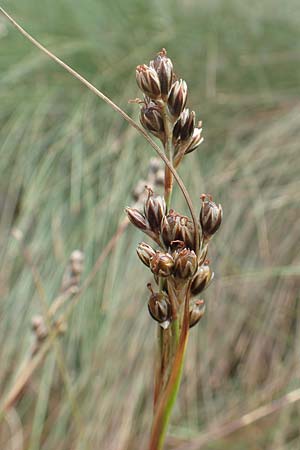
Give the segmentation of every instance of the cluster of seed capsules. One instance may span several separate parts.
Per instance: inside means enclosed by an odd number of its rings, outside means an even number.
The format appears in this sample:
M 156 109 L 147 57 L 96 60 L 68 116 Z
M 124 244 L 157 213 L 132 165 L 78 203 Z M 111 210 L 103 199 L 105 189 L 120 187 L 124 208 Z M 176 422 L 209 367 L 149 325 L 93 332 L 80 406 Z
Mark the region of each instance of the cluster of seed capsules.
M 166 202 L 162 196 L 155 196 L 151 188 L 147 188 L 147 194 L 143 212 L 136 208 L 127 208 L 126 212 L 131 223 L 141 230 L 158 245 L 158 251 L 143 241 L 137 248 L 137 253 L 140 259 L 152 272 L 157 286 L 157 293 L 149 283 L 148 286 L 151 293 L 148 303 L 148 308 L 151 316 L 165 329 L 169 327 L 174 313 L 174 298 L 176 305 L 176 314 L 180 313 L 187 288 L 190 288 L 190 308 L 189 315 L 190 327 L 196 325 L 204 314 L 205 308 L 204 300 L 198 298 L 214 277 L 207 259 L 208 243 L 220 226 L 222 221 L 222 207 L 212 201 L 211 196 L 203 194 L 199 221 L 195 230 L 193 221 L 189 218 L 178 213 L 171 209 L 167 211 Z M 203 140 L 201 134 L 201 122 L 195 127 L 195 113 L 186 108 L 187 94 L 187 86 L 185 81 L 176 79 L 173 70 L 173 65 L 164 48 L 149 65 L 141 65 L 136 68 L 136 76 L 137 82 L 144 95 L 141 108 L 140 119 L 142 124 L 147 130 L 160 139 L 165 149 L 171 145 L 171 150 L 167 156 L 171 157 L 173 166 L 177 167 L 184 156 L 197 148 Z M 199 232 L 201 236 L 200 243 L 196 237 Z
M 195 248 L 195 232 L 192 220 L 172 210 L 167 213 L 165 199 L 160 196 L 154 196 L 152 190 L 148 188 L 148 196 L 145 202 L 143 213 L 135 208 L 127 208 L 126 211 L 130 222 L 147 235 L 160 247 L 156 250 L 144 241 L 137 246 L 137 253 L 140 259 L 152 271 L 156 283 L 159 289 L 156 293 L 149 283 L 148 287 L 152 293 L 148 302 L 148 308 L 151 315 L 164 328 L 168 327 L 172 319 L 172 309 L 168 291 L 171 285 L 174 292 L 184 291 L 185 287 L 189 284 L 191 297 L 190 302 L 190 328 L 197 324 L 204 314 L 205 308 L 204 300 L 197 299 L 199 295 L 207 288 L 213 276 L 207 257 L 208 243 L 220 226 L 222 219 L 222 207 L 213 202 L 210 196 L 203 195 L 199 221 L 199 226 L 202 230 L 200 243 L 198 249 Z M 181 304 L 176 306 L 180 308 Z
M 171 135 L 174 152 L 173 157 L 173 164 L 175 168 L 177 167 L 185 155 L 192 152 L 200 145 L 203 140 L 202 135 L 202 122 L 199 121 L 196 128 L 195 116 L 195 112 L 189 110 L 186 106 L 188 91 L 186 82 L 181 79 L 178 80 L 174 74 L 172 61 L 168 57 L 164 48 L 149 65 L 139 65 L 136 69 L 136 76 L 137 84 L 144 94 L 140 116 L 140 121 L 144 128 L 152 134 L 160 139 L 165 146 L 167 137 L 170 129 L 166 130 L 166 122 L 163 117 L 167 114 L 172 136 Z

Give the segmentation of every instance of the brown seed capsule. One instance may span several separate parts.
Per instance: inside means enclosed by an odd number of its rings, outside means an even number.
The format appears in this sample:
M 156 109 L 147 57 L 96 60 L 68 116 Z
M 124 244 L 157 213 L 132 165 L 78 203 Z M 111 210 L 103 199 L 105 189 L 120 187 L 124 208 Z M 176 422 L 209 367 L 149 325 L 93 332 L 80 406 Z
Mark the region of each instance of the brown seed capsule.
M 148 187 L 148 197 L 144 205 L 144 212 L 149 224 L 152 231 L 156 232 L 160 232 L 162 220 L 166 212 L 166 204 L 164 198 L 160 196 L 154 196 L 152 190 Z
M 199 267 L 197 272 L 194 277 L 192 281 L 191 288 L 191 294 L 195 296 L 200 294 L 203 290 L 207 288 L 213 278 L 214 274 L 211 270 L 208 264 L 203 264 L 203 265 Z
M 165 101 L 167 98 L 172 84 L 173 78 L 173 65 L 171 60 L 167 57 L 167 53 L 165 49 L 158 53 L 158 54 L 154 60 L 150 62 L 150 67 L 154 68 L 158 75 L 160 83 L 162 97 Z
M 204 300 L 197 300 L 192 302 L 190 305 L 189 320 L 189 325 L 191 329 L 194 326 L 200 321 L 203 316 L 205 312 L 205 304 Z
M 184 109 L 186 104 L 188 91 L 187 90 L 187 85 L 185 81 L 181 79 L 172 84 L 168 99 L 168 106 L 170 113 L 175 117 L 173 118 L 178 118 Z
M 172 243 L 177 242 L 183 242 L 185 247 L 190 249 L 194 249 L 194 228 L 191 220 L 187 217 L 181 215 L 177 213 L 173 210 L 170 210 L 168 215 L 163 217 L 161 224 L 161 236 L 164 243 L 167 248 L 172 247 Z
M 154 102 L 150 102 L 142 107 L 140 114 L 140 121 L 144 128 L 150 132 L 155 136 L 163 140 L 165 135 L 164 130 L 164 124 L 160 109 Z
M 160 81 L 157 73 L 154 68 L 148 66 L 144 64 L 137 66 L 136 71 L 136 80 L 139 87 L 144 93 L 146 95 L 152 99 L 157 99 L 161 97 Z
M 171 309 L 169 300 L 167 295 L 163 292 L 157 293 L 153 292 L 151 285 L 152 284 L 148 284 L 147 286 L 151 292 L 151 296 L 148 302 L 148 309 L 150 314 L 153 319 L 160 323 L 163 328 L 167 328 L 170 322 L 171 318 Z
M 193 111 L 190 112 L 188 108 L 185 108 L 181 114 L 179 118 L 175 124 L 173 130 L 173 143 L 178 146 L 178 141 L 183 142 L 185 142 L 192 138 L 194 132 L 195 124 L 195 112 Z
M 174 271 L 174 276 L 183 279 L 187 279 L 193 277 L 197 269 L 197 257 L 194 251 L 185 248 L 176 253 Z
M 181 115 L 182 117 L 183 115 L 181 122 L 182 124 L 180 134 L 180 138 L 182 141 L 186 141 L 190 139 L 193 135 L 194 130 L 195 126 L 195 112 L 193 111 L 189 112 L 189 108 L 185 109 Z
M 202 128 L 195 128 L 190 142 L 186 150 L 185 149 L 185 154 L 191 153 L 192 152 L 197 149 L 199 145 L 203 142 L 204 139 L 201 134 L 202 132 Z
M 150 268 L 153 273 L 161 277 L 167 277 L 171 275 L 173 271 L 174 265 L 174 260 L 172 256 L 170 254 L 157 251 L 154 256 L 150 259 Z
M 146 243 L 143 242 L 139 244 L 136 251 L 141 261 L 148 267 L 150 266 L 150 260 L 155 254 L 155 252 L 151 246 Z
M 222 221 L 223 213 L 222 208 L 220 204 L 218 205 L 212 201 L 212 197 L 205 194 L 201 196 L 202 201 L 202 205 L 200 213 L 200 223 L 202 228 L 202 232 L 205 239 L 210 239 L 214 233 L 218 230 L 220 226 Z
M 149 229 L 150 229 L 149 224 L 146 218 L 135 208 L 127 207 L 125 210 L 129 219 L 131 223 L 139 229 L 145 231 Z

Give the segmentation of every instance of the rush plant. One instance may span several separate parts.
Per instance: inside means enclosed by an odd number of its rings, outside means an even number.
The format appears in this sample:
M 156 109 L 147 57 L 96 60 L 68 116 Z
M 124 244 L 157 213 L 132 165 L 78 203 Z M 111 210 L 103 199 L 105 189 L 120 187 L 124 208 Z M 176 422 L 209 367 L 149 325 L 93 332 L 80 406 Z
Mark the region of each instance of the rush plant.
M 198 221 L 185 216 L 171 208 L 173 184 L 173 175 L 170 168 L 165 166 L 164 196 L 155 196 L 153 190 L 146 187 L 147 193 L 142 212 L 135 208 L 126 208 L 129 219 L 134 226 L 141 230 L 153 241 L 155 248 L 143 241 L 137 247 L 137 255 L 153 274 L 154 282 L 147 285 L 150 292 L 148 307 L 150 315 L 158 324 L 159 349 L 156 370 L 154 394 L 154 415 L 149 450 L 162 450 L 169 419 L 179 388 L 189 330 L 199 322 L 205 311 L 205 301 L 198 297 L 208 286 L 214 277 L 207 258 L 209 242 L 221 225 L 222 219 L 222 206 L 213 202 L 210 195 L 205 194 L 201 196 L 201 209 Z M 143 100 L 135 100 L 141 105 L 140 122 L 146 130 L 160 140 L 166 157 L 174 168 L 178 168 L 186 155 L 197 149 L 202 142 L 202 122 L 196 124 L 195 113 L 186 107 L 188 91 L 187 83 L 174 74 L 172 61 L 167 56 L 167 50 L 163 49 L 148 65 L 139 65 L 136 70 L 136 81 L 143 94 Z

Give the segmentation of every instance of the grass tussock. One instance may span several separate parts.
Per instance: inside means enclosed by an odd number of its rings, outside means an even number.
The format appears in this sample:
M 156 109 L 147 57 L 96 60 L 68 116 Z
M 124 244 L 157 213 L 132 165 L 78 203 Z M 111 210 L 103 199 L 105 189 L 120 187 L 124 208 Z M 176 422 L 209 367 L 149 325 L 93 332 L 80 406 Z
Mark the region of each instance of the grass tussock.
M 186 77 L 190 90 L 190 102 L 203 121 L 205 142 L 198 151 L 187 158 L 181 173 L 196 205 L 207 183 L 215 199 L 221 202 L 224 210 L 222 230 L 212 245 L 210 259 L 217 277 L 205 297 L 208 309 L 200 326 L 192 330 L 181 394 L 173 417 L 169 447 L 175 449 L 220 426 L 299 387 L 299 285 L 300 263 L 299 254 L 300 88 L 300 16 L 298 2 L 256 1 L 250 5 L 243 1 L 140 2 L 133 0 L 110 2 L 85 1 L 84 9 L 79 1 L 58 0 L 54 9 L 51 1 L 4 1 L 4 6 L 34 35 L 137 118 L 137 108 L 126 101 L 137 96 L 134 74 L 135 66 L 164 46 L 176 63 L 177 73 Z M 41 299 L 28 264 L 18 244 L 11 234 L 12 227 L 22 230 L 25 243 L 40 274 L 46 301 L 49 305 L 57 294 L 70 253 L 77 247 L 85 253 L 85 277 L 124 217 L 123 208 L 132 203 L 131 192 L 140 178 L 146 176 L 144 168 L 152 153 L 146 143 L 113 112 L 73 79 L 26 42 L 1 17 L 0 24 L 1 59 L 0 64 L 0 256 L 0 392 L 2 397 L 13 383 L 31 345 L 30 321 L 33 315 L 42 310 Z M 69 318 L 67 331 L 32 378 L 15 411 L 0 427 L 0 448 L 7 444 L 9 436 L 23 434 L 24 450 L 139 449 L 147 439 L 151 415 L 154 326 L 146 311 L 146 273 L 135 257 L 136 231 L 128 229 L 121 237 Z M 227 436 L 226 440 L 210 440 L 203 448 L 290 450 L 299 448 L 299 401 L 292 406 Z M 178 208 L 184 210 L 182 197 L 177 187 L 175 193 Z

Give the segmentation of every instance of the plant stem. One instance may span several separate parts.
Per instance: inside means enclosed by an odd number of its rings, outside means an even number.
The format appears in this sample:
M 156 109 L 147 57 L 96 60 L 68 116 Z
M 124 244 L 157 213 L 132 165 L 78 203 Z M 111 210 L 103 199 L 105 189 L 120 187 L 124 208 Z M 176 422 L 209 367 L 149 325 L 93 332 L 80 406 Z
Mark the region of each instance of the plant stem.
M 190 283 L 188 284 L 186 295 L 184 309 L 182 329 L 177 349 L 173 363 L 171 367 L 170 377 L 167 384 L 166 388 L 161 396 L 154 419 L 151 433 L 149 450 L 162 450 L 164 443 L 171 413 L 177 397 L 183 370 L 184 359 L 189 333 L 189 299 Z
M 159 333 L 159 355 L 160 357 L 159 366 L 156 372 L 154 394 L 154 409 L 155 409 L 160 396 L 163 391 L 166 384 L 167 384 L 170 373 L 170 368 L 178 345 L 179 337 L 179 324 L 177 316 L 177 312 L 176 299 L 172 293 L 172 334 L 169 329 L 165 330 L 159 326 L 158 335 Z M 172 167 L 173 161 L 172 128 L 168 113 L 166 102 L 162 102 L 162 114 L 164 123 L 165 135 L 166 136 L 164 146 L 165 154 Z M 165 164 L 165 177 L 164 196 L 166 205 L 167 212 L 170 208 L 173 186 L 173 177 L 172 172 L 169 167 Z
M 174 154 L 172 142 L 172 128 L 167 109 L 167 104 L 163 102 L 162 110 L 162 114 L 164 125 L 165 134 L 166 138 L 164 147 L 166 156 L 170 162 L 173 167 L 173 158 Z M 164 195 L 166 203 L 167 211 L 169 211 L 170 207 L 173 188 L 173 176 L 172 172 L 168 166 L 165 166 L 165 190 Z

